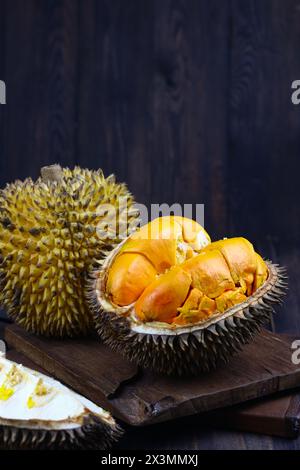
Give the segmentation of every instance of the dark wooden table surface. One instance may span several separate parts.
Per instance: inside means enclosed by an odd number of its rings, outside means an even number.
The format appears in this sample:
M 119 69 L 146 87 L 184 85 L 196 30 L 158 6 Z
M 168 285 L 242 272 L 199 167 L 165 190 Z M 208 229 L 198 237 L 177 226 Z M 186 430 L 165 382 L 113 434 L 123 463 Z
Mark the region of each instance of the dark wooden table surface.
M 295 440 L 285 439 L 255 434 L 229 431 L 228 423 L 224 423 L 226 430 L 209 428 L 207 425 L 201 424 L 201 416 L 194 416 L 167 423 L 141 428 L 126 427 L 126 433 L 117 446 L 118 449 L 184 449 L 188 450 L 217 449 L 300 449 L 300 437 Z M 264 255 L 288 267 L 290 289 L 283 306 L 277 311 L 272 327 L 276 332 L 295 334 L 299 333 L 300 340 L 300 322 L 299 301 L 300 283 L 298 275 L 298 265 L 300 261 L 300 250 L 285 244 L 279 249 L 279 244 L 270 239 L 261 250 Z M 2 337 L 5 323 L 2 319 L 0 323 L 0 337 Z

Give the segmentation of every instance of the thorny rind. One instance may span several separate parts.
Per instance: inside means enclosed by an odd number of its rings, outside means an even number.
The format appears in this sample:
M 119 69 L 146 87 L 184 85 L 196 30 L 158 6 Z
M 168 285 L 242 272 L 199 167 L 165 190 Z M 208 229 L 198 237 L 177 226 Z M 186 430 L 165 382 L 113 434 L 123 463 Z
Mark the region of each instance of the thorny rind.
M 231 356 L 240 350 L 260 330 L 261 326 L 269 321 L 271 315 L 274 311 L 273 307 L 280 302 L 287 288 L 286 269 L 266 260 L 269 271 L 269 277 L 261 287 L 244 302 L 207 321 L 191 327 L 178 327 L 175 331 L 169 330 L 148 333 L 146 326 L 143 333 L 141 326 L 137 332 L 130 318 L 114 313 L 103 310 L 99 302 L 99 294 L 97 286 L 99 271 L 95 271 L 91 278 L 87 292 L 87 296 L 94 313 L 96 328 L 103 341 L 112 348 L 146 369 L 151 369 L 161 374 L 174 375 L 195 375 L 215 368 L 220 364 L 228 362 Z

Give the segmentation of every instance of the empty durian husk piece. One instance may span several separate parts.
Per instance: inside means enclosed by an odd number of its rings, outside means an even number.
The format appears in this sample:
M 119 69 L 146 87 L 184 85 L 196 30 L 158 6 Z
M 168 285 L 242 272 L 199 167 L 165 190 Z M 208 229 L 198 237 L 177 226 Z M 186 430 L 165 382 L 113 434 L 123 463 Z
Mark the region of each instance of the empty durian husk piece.
M 269 261 L 264 261 L 249 241 L 242 237 L 226 239 L 211 243 L 208 235 L 200 225 L 190 219 L 171 217 L 158 218 L 142 228 L 118 246 L 104 261 L 100 261 L 92 274 L 87 293 L 94 314 L 97 331 L 107 344 L 144 368 L 164 374 L 181 375 L 195 375 L 212 369 L 225 362 L 257 333 L 262 325 L 269 321 L 274 305 L 280 303 L 287 286 L 285 269 Z
M 72 391 L 57 381 L 51 378 L 6 359 L 0 355 L 0 449 L 89 449 L 101 450 L 110 447 L 122 434 L 121 430 L 109 413 L 85 398 Z

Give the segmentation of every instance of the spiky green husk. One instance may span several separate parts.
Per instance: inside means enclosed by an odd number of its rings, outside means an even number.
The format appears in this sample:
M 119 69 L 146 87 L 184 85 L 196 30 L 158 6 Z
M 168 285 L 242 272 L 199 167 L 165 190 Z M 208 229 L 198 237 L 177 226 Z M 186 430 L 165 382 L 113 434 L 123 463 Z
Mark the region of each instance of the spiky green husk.
M 239 351 L 260 329 L 263 324 L 269 321 L 274 305 L 279 303 L 287 287 L 285 269 L 267 261 L 269 272 L 268 280 L 245 302 L 227 310 L 222 314 L 204 323 L 187 328 L 178 328 L 174 331 L 153 333 L 142 332 L 140 327 L 137 332 L 129 317 L 123 317 L 116 313 L 103 311 L 99 302 L 99 295 L 104 294 L 97 290 L 97 282 L 99 271 L 95 271 L 87 293 L 89 300 L 94 312 L 96 328 L 103 341 L 108 345 L 145 369 L 150 369 L 161 374 L 172 375 L 194 375 L 214 369 L 220 364 L 228 362 L 232 355 Z
M 45 181 L 41 178 L 34 182 L 30 179 L 9 184 L 0 194 L 0 302 L 10 316 L 19 324 L 34 333 L 57 336 L 72 336 L 86 333 L 92 327 L 93 321 L 92 316 L 84 300 L 84 280 L 93 260 L 111 249 L 120 242 L 121 231 L 129 229 L 137 218 L 132 198 L 125 185 L 116 183 L 113 175 L 105 179 L 101 170 L 97 171 L 84 170 L 77 167 L 73 170 L 63 169 L 59 181 Z M 115 215 L 117 215 L 117 235 L 113 234 Z M 112 230 L 106 230 L 107 223 Z M 105 232 L 104 239 L 101 230 Z
M 117 441 L 122 434 L 121 428 L 117 424 L 110 425 L 93 416 L 85 418 L 85 423 L 80 427 L 72 429 L 61 430 L 29 429 L 13 426 L 0 425 L 0 449 L 27 450 L 39 449 L 40 450 L 60 449 L 69 450 L 73 449 L 96 450 L 103 450 L 111 447 L 115 441 Z

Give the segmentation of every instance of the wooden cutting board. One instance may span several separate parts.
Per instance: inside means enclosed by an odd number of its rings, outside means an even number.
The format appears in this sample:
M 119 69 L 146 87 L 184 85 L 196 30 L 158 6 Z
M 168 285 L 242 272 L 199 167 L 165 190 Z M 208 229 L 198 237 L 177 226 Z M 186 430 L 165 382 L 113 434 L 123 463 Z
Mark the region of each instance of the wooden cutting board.
M 20 352 L 40 366 L 49 374 L 55 377 L 98 404 L 110 410 L 114 416 L 132 425 L 144 425 L 231 406 L 281 391 L 300 387 L 300 365 L 293 365 L 291 361 L 291 339 L 264 331 L 238 355 L 234 356 L 228 365 L 210 373 L 196 378 L 170 378 L 158 376 L 147 371 L 142 371 L 121 356 L 113 352 L 100 342 L 98 337 L 80 340 L 56 340 L 41 338 L 31 335 L 15 325 L 6 326 L 5 338 L 9 346 Z

